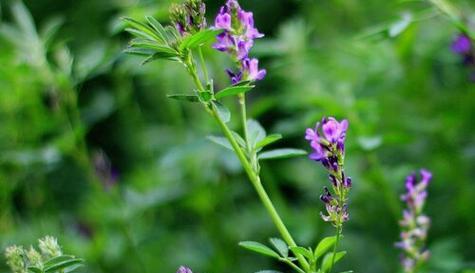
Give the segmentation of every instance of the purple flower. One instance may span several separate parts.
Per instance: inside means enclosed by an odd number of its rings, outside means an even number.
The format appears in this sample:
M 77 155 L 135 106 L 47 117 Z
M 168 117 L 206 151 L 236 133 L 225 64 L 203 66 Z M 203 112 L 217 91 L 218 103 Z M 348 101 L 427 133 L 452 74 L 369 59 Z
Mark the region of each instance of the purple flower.
M 347 120 L 337 121 L 334 117 L 323 118 L 321 122 L 317 122 L 315 129 L 307 128 L 305 138 L 309 142 L 313 151 L 309 156 L 310 159 L 320 162 L 326 168 L 329 173 L 329 179 L 332 185 L 333 191 L 336 197 L 334 199 L 326 186 L 320 198 L 325 204 L 327 215 L 321 214 L 324 221 L 332 222 L 334 226 L 340 226 L 349 219 L 347 200 L 347 196 L 352 185 L 352 179 L 346 176 L 343 168 L 344 158 L 344 152 L 346 133 L 349 125 Z
M 183 266 L 180 266 L 176 273 L 193 273 L 191 269 L 187 267 Z
M 470 52 L 472 48 L 472 43 L 471 38 L 464 34 L 459 34 L 455 39 L 451 45 L 452 51 L 458 54 L 463 55 L 470 53 Z
M 249 58 L 249 53 L 254 44 L 254 40 L 264 36 L 255 28 L 253 16 L 252 12 L 244 11 L 236 0 L 228 0 L 225 5 L 221 7 L 219 12 L 215 19 L 215 28 L 225 30 L 217 36 L 217 42 L 212 46 L 217 50 L 228 53 L 238 64 L 240 71 L 237 73 L 227 73 L 231 78 L 232 83 L 236 84 L 237 75 L 241 75 L 241 80 L 255 81 L 264 79 L 267 71 L 258 69 L 258 60 Z
M 264 69 L 259 70 L 258 65 L 258 60 L 254 58 L 252 59 L 247 58 L 242 60 L 242 67 L 241 71 L 243 72 L 245 80 L 252 81 L 262 80 L 265 76 L 266 74 L 266 70 Z
M 403 218 L 399 223 L 402 229 L 400 237 L 400 241 L 395 244 L 395 246 L 403 250 L 401 261 L 402 266 L 406 273 L 413 272 L 416 265 L 426 261 L 429 257 L 429 251 L 424 248 L 425 243 L 430 225 L 430 218 L 423 214 L 422 211 L 427 195 L 427 188 L 433 175 L 428 171 L 423 169 L 420 172 L 420 178 L 419 183 L 416 173 L 409 175 L 406 179 L 405 183 L 406 193 L 400 198 L 406 202 L 407 208 L 403 212 Z

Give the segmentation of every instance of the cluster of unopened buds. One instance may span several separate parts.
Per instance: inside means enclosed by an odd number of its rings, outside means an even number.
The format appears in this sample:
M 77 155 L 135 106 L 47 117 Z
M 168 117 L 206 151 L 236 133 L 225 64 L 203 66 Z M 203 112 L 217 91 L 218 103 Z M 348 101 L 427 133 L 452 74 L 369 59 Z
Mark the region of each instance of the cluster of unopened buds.
M 230 77 L 233 84 L 243 81 L 253 81 L 262 80 L 266 74 L 266 70 L 263 69 L 259 70 L 257 59 L 249 57 L 249 52 L 254 44 L 254 40 L 265 36 L 255 28 L 253 14 L 242 9 L 236 0 L 228 0 L 226 4 L 220 8 L 219 13 L 216 18 L 214 28 L 224 30 L 217 38 L 217 42 L 212 46 L 217 50 L 228 53 L 237 64 L 239 68 L 238 73 L 228 68 L 227 72 Z
M 414 272 L 417 267 L 429 258 L 429 252 L 425 247 L 425 243 L 430 225 L 430 218 L 423 214 L 423 209 L 427 195 L 427 188 L 433 175 L 428 170 L 421 170 L 420 173 L 421 178 L 419 182 L 417 182 L 417 175 L 414 173 L 408 176 L 405 183 L 406 193 L 401 197 L 408 207 L 403 212 L 403 219 L 399 222 L 402 229 L 400 237 L 402 240 L 395 245 L 400 248 L 404 251 L 400 260 L 406 273 Z
M 347 201 L 349 191 L 352 185 L 351 178 L 346 176 L 344 170 L 345 142 L 346 134 L 348 127 L 348 120 L 337 121 L 334 117 L 329 118 L 323 118 L 322 121 L 317 123 L 315 129 L 309 128 L 306 131 L 306 138 L 310 143 L 313 150 L 309 157 L 311 159 L 321 163 L 327 170 L 329 174 L 329 178 L 333 191 L 333 195 L 326 186 L 320 198 L 325 204 L 327 215 L 322 213 L 322 217 L 324 221 L 331 222 L 334 226 L 339 227 L 349 219 L 348 206 Z
M 205 3 L 201 0 L 187 0 L 182 4 L 175 4 L 171 6 L 170 11 L 170 18 L 173 23 L 180 34 L 180 35 L 185 36 L 189 34 L 193 34 L 207 27 L 207 22 L 205 16 L 206 11 L 206 7 Z

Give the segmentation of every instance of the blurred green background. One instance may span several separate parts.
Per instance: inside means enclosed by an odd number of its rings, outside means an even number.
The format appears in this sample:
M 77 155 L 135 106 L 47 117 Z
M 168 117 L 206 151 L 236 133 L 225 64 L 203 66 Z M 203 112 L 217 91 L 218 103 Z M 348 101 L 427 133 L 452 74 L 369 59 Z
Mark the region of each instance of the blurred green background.
M 166 22 L 170 0 L 30 0 L 24 2 L 26 9 L 16 0 L 1 0 L 0 47 L 0 247 L 12 244 L 34 244 L 37 238 L 48 234 L 57 236 L 67 252 L 85 258 L 87 263 L 82 272 L 174 272 L 179 265 L 186 264 L 199 273 L 248 273 L 271 268 L 287 272 L 285 267 L 238 247 L 237 242 L 244 240 L 264 241 L 278 234 L 233 155 L 208 141 L 205 136 L 220 131 L 199 106 L 167 100 L 166 93 L 191 91 L 192 84 L 182 67 L 174 63 L 156 62 L 140 67 L 141 59 L 121 53 L 130 37 L 123 32 L 120 17 L 129 16 L 140 20 L 147 14 Z M 426 212 L 433 220 L 429 241 L 432 257 L 429 266 L 431 272 L 462 272 L 475 266 L 475 85 L 469 81 L 469 72 L 449 49 L 457 30 L 444 16 L 434 16 L 427 3 L 401 3 L 395 0 L 277 0 L 241 1 L 243 8 L 254 11 L 257 26 L 267 37 L 258 41 L 253 53 L 268 71 L 268 75 L 250 95 L 250 112 L 272 133 L 282 133 L 286 139 L 274 147 L 286 146 L 309 149 L 303 138 L 305 128 L 310 127 L 325 114 L 349 119 L 347 171 L 354 181 L 350 207 L 351 220 L 346 227 L 343 246 L 349 254 L 337 269 L 368 273 L 398 272 L 399 251 L 393 247 L 399 236 L 398 223 L 402 208 L 399 198 L 405 175 L 423 166 L 434 173 Z M 320 237 L 333 234 L 333 229 L 319 218 L 319 212 L 323 207 L 319 199 L 322 187 L 328 183 L 321 166 L 304 158 L 264 162 L 262 172 L 264 184 L 298 243 L 312 246 Z M 217 86 L 224 86 L 228 80 L 223 70 L 230 63 L 225 55 L 208 49 L 206 55 Z M 396 29 L 406 24 L 404 13 L 427 20 L 417 20 L 396 37 L 389 37 L 386 26 Z M 223 1 L 207 1 L 210 21 Z M 455 2 L 470 16 L 470 1 Z M 364 36 L 376 28 L 382 30 L 378 35 Z M 236 102 L 228 99 L 227 105 L 236 111 Z M 8 272 L 2 256 L 0 272 Z

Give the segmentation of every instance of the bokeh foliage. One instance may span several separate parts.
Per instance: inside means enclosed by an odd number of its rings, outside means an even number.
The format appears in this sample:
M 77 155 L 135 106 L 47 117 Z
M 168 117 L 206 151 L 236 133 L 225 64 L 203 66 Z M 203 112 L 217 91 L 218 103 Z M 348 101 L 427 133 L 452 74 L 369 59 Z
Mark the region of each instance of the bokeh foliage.
M 173 272 L 181 264 L 188 264 L 197 272 L 220 273 L 246 273 L 280 266 L 239 248 L 236 242 L 244 240 L 262 241 L 278 235 L 232 154 L 208 141 L 205 136 L 219 130 L 198 106 L 184 105 L 166 98 L 166 94 L 187 92 L 192 86 L 182 67 L 162 61 L 139 66 L 142 59 L 123 55 L 129 36 L 124 32 L 120 17 L 125 16 L 140 19 L 149 14 L 163 22 L 167 22 L 169 0 L 83 0 L 79 1 L 37 0 L 25 1 L 26 10 L 17 0 L 3 0 L 1 5 L 0 42 L 0 243 L 1 248 L 13 243 L 30 244 L 47 233 L 57 236 L 67 251 L 85 258 L 87 266 L 80 270 L 87 272 Z M 354 182 L 351 205 L 351 220 L 345 231 L 343 246 L 349 253 L 342 268 L 352 268 L 357 272 L 398 272 L 398 254 L 393 245 L 398 238 L 397 223 L 401 213 L 400 196 L 405 175 L 422 166 L 435 173 L 426 212 L 433 220 L 429 244 L 433 254 L 429 267 L 432 272 L 458 272 L 475 267 L 475 170 L 475 85 L 468 80 L 468 72 L 449 48 L 457 29 L 449 20 L 432 12 L 426 2 L 331 0 L 286 0 L 242 1 L 242 5 L 255 13 L 256 24 L 266 36 L 254 49 L 269 75 L 250 96 L 250 111 L 269 131 L 283 133 L 285 138 L 281 145 L 305 148 L 304 129 L 326 114 L 349 119 L 347 170 Z M 320 167 L 304 158 L 263 163 L 263 182 L 299 242 L 307 246 L 333 231 L 318 216 L 322 206 L 318 198 L 326 179 Z M 227 80 L 223 70 L 230 62 L 219 53 L 209 50 L 205 52 L 217 86 L 223 86 Z M 208 1 L 210 23 L 221 1 Z M 469 15 L 473 12 L 473 2 L 455 1 Z M 404 13 L 419 18 L 395 35 L 398 27 L 407 25 Z M 227 106 L 237 107 L 230 99 Z M 1 271 L 8 271 L 3 261 Z

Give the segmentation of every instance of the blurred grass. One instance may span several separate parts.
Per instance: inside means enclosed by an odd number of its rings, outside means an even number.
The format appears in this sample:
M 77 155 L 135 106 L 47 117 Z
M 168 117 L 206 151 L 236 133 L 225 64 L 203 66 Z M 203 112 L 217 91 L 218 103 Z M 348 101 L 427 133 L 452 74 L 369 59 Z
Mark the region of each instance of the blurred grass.
M 54 22 L 63 22 L 50 44 L 39 43 L 26 24 L 23 32 L 15 31 L 13 37 L 5 35 L 5 27 L 15 25 L 11 9 L 17 0 L 1 1 L 0 75 L 0 244 L 2 248 L 12 243 L 33 244 L 35 239 L 47 234 L 57 235 L 68 251 L 86 259 L 85 272 L 173 272 L 181 264 L 188 264 L 197 272 L 220 273 L 254 272 L 262 269 L 283 267 L 239 248 L 236 242 L 243 240 L 264 241 L 277 234 L 232 154 L 208 142 L 205 136 L 219 131 L 199 107 L 179 104 L 166 98 L 166 93 L 187 91 L 192 87 L 183 69 L 177 65 L 159 62 L 140 67 L 140 60 L 121 53 L 129 37 L 123 33 L 118 19 L 125 15 L 140 19 L 149 14 L 165 22 L 170 1 L 94 0 L 70 1 L 46 0 L 25 1 L 39 34 Z M 397 220 L 401 212 L 399 200 L 405 174 L 424 166 L 434 172 L 427 211 L 434 221 L 430 234 L 431 272 L 458 272 L 475 266 L 474 168 L 475 154 L 475 84 L 468 82 L 468 72 L 448 49 L 457 29 L 442 15 L 412 24 L 402 33 L 392 39 L 383 34 L 363 39 L 356 39 L 375 27 L 399 22 L 402 12 L 420 13 L 430 6 L 423 3 L 400 3 L 396 1 L 355 1 L 271 0 L 267 1 L 241 1 L 243 6 L 254 11 L 257 25 L 268 36 L 253 49 L 268 71 L 268 76 L 250 97 L 250 111 L 273 133 L 283 133 L 286 139 L 279 145 L 306 148 L 302 132 L 325 114 L 350 119 L 348 138 L 347 168 L 354 181 L 351 204 L 351 217 L 343 244 L 349 253 L 341 269 L 351 268 L 358 272 L 398 272 L 398 252 L 392 245 L 398 238 Z M 322 169 L 306 158 L 264 163 L 263 181 L 300 244 L 310 244 L 333 231 L 320 220 L 318 214 L 322 207 L 318 199 L 322 187 L 326 182 Z M 210 50 L 206 52 L 216 84 L 223 87 L 227 80 L 223 70 L 229 63 L 225 56 Z M 107 164 L 101 176 L 96 176 L 92 157 L 110 162 L 113 174 Z M 210 22 L 221 1 L 208 1 Z M 464 10 L 470 15 L 472 3 L 459 1 Z M 2 260 L 0 271 L 8 271 Z M 230 100 L 226 103 L 232 108 L 236 105 Z

